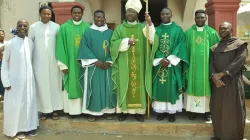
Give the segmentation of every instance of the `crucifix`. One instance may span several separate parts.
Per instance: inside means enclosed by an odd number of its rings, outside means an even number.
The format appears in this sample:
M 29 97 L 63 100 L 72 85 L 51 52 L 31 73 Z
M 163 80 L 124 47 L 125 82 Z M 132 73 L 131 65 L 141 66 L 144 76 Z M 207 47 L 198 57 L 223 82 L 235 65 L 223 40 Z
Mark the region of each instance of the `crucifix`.
M 134 35 L 132 33 L 131 35 L 131 39 L 132 39 L 136 42 L 140 41 L 138 40 L 140 39 L 135 39 Z M 132 50 L 133 54 L 135 52 L 135 48 L 133 46 Z M 136 45 L 131 45 L 134 46 Z
M 163 78 L 165 78 L 164 71 L 163 69 L 162 72 L 161 79 L 159 81 L 162 83 L 160 84 L 164 84 L 165 81 L 166 83 L 166 79 Z
M 169 37 L 169 36 L 166 32 L 165 34 L 161 36 L 165 39 Z

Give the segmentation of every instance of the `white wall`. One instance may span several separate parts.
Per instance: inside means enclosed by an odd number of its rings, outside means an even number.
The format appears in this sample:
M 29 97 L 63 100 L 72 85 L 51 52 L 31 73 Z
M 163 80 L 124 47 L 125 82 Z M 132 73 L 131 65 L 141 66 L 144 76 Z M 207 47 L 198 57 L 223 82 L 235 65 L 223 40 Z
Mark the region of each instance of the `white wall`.
M 23 18 L 27 20 L 28 20 L 30 24 L 31 24 L 39 20 L 39 2 L 53 2 L 64 1 L 62 2 L 69 1 L 75 1 L 73 0 L 0 0 L 0 17 L 1 15 L 0 23 L 1 27 L 0 28 L 4 29 L 6 33 L 6 38 L 8 39 L 12 37 L 9 32 L 10 28 L 12 28 L 16 26 L 17 19 L 18 20 Z M 74 0 L 85 6 L 85 10 L 83 18 L 86 21 L 92 23 L 93 21 L 93 12 L 98 9 L 100 9 L 104 10 L 106 14 L 106 18 L 108 23 L 115 23 L 117 27 L 121 22 L 121 4 L 120 0 L 95 0 L 96 2 L 100 1 L 100 5 L 93 4 L 93 1 L 89 0 Z M 188 19 L 191 19 L 189 20 L 183 21 L 183 17 L 184 4 L 185 0 L 168 0 L 168 7 L 172 9 L 173 11 L 173 21 L 177 22 L 180 26 L 182 26 L 185 31 L 188 28 L 193 24 L 194 24 L 194 20 L 193 17 Z M 205 9 L 204 5 L 208 1 L 204 0 L 197 0 L 196 7 L 192 12 L 194 13 L 196 9 Z
M 26 19 L 31 24 L 39 20 L 39 2 L 48 2 L 46 1 L 52 2 L 56 2 L 59 0 L 1 0 L 2 2 L 1 6 L 0 4 L 1 22 L 1 28 L 5 30 L 6 34 L 6 39 L 10 39 L 12 36 L 9 32 L 10 28 L 16 27 L 16 22 L 20 19 Z
M 174 21 L 178 24 L 184 29 L 182 30 L 185 30 L 192 26 L 194 23 L 194 15 L 195 11 L 199 9 L 204 9 L 205 11 L 205 5 L 207 2 L 207 0 L 197 0 L 197 2 L 195 8 L 196 9 L 192 9 L 189 11 L 187 12 L 192 12 L 191 17 L 186 18 L 189 19 L 184 21 L 183 20 L 183 13 L 185 6 L 184 2 L 186 1 L 183 0 L 168 0 L 168 7 L 172 9 L 173 13 L 173 16 L 172 21 Z
M 103 2 L 103 10 L 105 11 L 106 15 L 107 24 L 108 23 L 115 23 L 116 25 L 116 26 L 120 24 L 121 22 L 121 1 L 119 0 L 103 0 L 106 2 Z
M 90 3 L 91 0 L 76 0 L 76 2 L 78 2 L 82 4 L 85 8 L 84 15 L 83 16 L 83 20 L 87 22 L 92 23 L 93 21 L 93 12 L 91 11 L 93 11 L 91 6 Z

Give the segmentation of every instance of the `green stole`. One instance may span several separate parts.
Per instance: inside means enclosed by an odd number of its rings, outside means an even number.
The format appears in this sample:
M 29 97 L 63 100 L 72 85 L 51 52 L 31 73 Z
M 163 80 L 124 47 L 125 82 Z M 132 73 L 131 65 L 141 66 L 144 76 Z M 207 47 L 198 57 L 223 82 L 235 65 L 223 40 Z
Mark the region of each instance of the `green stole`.
M 157 101 L 164 102 L 170 102 L 171 104 L 175 104 L 178 99 L 180 94 L 183 93 L 186 87 L 184 73 L 187 71 L 189 63 L 188 62 L 187 48 L 186 46 L 185 35 L 181 27 L 177 26 L 175 22 L 171 23 L 173 24 L 167 25 L 162 25 L 162 24 L 158 27 L 156 29 L 156 34 L 159 36 L 160 44 L 157 51 L 155 55 L 155 58 L 166 58 L 170 55 L 174 55 L 181 59 L 181 60 L 177 66 L 172 65 L 162 70 L 161 69 L 161 64 L 158 65 L 153 68 L 153 99 Z
M 80 70 L 80 66 L 77 62 L 78 50 L 80 43 L 82 37 L 84 33 L 90 26 L 89 24 L 83 21 L 78 25 L 74 25 L 73 20 L 69 20 L 61 26 L 58 36 L 57 40 L 56 51 L 56 58 L 61 62 L 68 67 L 68 73 L 64 75 L 64 87 L 68 94 L 68 98 L 70 99 L 74 99 L 81 98 L 83 93 L 80 87 L 79 80 L 80 76 L 79 75 Z
M 191 28 L 186 31 L 186 38 L 187 42 L 188 50 L 190 54 L 190 67 L 188 73 L 188 95 L 197 96 L 210 96 L 211 94 L 210 84 L 209 79 L 209 53 L 210 47 L 219 42 L 219 37 L 216 31 L 205 24 L 203 31 L 197 31 L 197 26 L 193 25 Z

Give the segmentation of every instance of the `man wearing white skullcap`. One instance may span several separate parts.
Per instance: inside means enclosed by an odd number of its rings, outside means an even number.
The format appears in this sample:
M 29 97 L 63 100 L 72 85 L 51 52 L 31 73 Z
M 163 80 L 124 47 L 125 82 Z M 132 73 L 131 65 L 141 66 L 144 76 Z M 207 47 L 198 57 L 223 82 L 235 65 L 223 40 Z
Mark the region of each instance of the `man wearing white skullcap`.
M 140 0 L 128 0 L 126 4 L 126 18 L 121 25 L 116 28 L 111 39 L 111 50 L 110 50 L 113 63 L 112 79 L 114 82 L 114 91 L 117 96 L 117 113 L 120 113 L 119 117 L 119 121 L 124 121 L 129 114 L 133 114 L 137 121 L 141 122 L 145 121 L 143 115 L 145 114 L 147 105 L 146 102 L 147 93 L 151 96 L 152 88 L 152 65 L 154 54 L 157 49 L 158 40 L 154 37 L 155 31 L 154 26 L 148 13 L 145 14 L 145 20 L 148 25 L 149 23 L 149 33 L 148 38 L 151 44 L 148 49 L 146 46 L 146 30 L 145 25 L 138 21 L 138 15 L 142 7 Z

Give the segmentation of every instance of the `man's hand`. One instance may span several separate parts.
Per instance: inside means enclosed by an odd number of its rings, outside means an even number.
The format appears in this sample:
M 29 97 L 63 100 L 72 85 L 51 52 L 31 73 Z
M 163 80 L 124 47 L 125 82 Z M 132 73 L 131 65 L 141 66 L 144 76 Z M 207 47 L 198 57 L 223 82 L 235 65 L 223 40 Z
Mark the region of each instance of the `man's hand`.
M 152 21 L 150 15 L 149 17 L 149 13 L 146 12 L 145 15 L 145 20 L 148 24 L 150 27 L 152 25 Z
M 161 69 L 163 69 L 169 65 L 169 61 L 164 58 L 161 60 L 161 66 L 162 64 Z
M 64 70 L 61 71 L 65 74 L 68 74 L 68 69 L 66 69 Z
M 219 88 L 226 85 L 224 83 L 222 80 L 218 80 L 213 82 L 215 83 L 215 84 L 217 88 Z
M 133 46 L 135 45 L 136 41 L 134 39 L 130 38 L 128 44 L 128 45 Z
M 7 87 L 4 88 L 9 91 L 11 88 L 11 86 Z
M 103 65 L 103 69 L 108 69 L 110 67 L 110 63 L 108 62 L 104 62 Z
M 216 81 L 218 80 L 222 80 L 220 79 L 225 76 L 225 73 L 221 72 L 222 73 L 217 73 L 212 76 L 212 79 Z
M 99 61 L 98 61 L 94 63 L 96 67 L 103 68 L 104 64 L 103 62 Z

